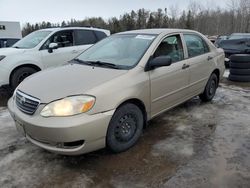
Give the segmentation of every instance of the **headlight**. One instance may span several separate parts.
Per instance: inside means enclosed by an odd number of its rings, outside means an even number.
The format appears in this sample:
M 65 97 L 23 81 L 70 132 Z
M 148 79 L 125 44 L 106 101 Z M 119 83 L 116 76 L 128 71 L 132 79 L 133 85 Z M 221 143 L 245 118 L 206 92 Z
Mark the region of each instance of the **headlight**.
M 0 61 L 6 57 L 7 56 L 0 55 Z
M 95 101 L 95 98 L 91 96 L 71 96 L 73 97 L 69 97 L 59 100 L 55 101 L 51 103 L 50 103 L 44 107 L 41 113 L 41 116 L 45 117 L 58 116 L 62 117 L 66 116 L 70 116 L 75 115 L 89 111 L 94 105 Z

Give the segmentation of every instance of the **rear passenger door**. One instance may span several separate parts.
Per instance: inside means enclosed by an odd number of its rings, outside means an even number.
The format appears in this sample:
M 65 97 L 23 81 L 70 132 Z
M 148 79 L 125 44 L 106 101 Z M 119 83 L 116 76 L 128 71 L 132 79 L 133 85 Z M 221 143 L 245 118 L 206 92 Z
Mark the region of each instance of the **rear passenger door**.
M 160 56 L 169 56 L 172 60 L 172 64 L 169 66 L 160 67 L 152 70 L 149 73 L 151 85 L 151 111 L 152 117 L 186 100 L 188 92 L 187 90 L 189 82 L 189 70 L 185 60 L 184 59 L 184 55 L 183 44 L 181 38 L 179 34 L 173 34 L 175 35 L 168 36 L 163 39 L 155 51 L 152 57 L 153 58 Z
M 74 31 L 75 41 L 75 45 L 77 46 L 78 54 L 82 53 L 84 51 L 90 47 L 98 41 L 98 39 L 94 31 L 92 30 L 87 30 L 79 29 Z
M 189 95 L 191 96 L 196 95 L 202 92 L 203 92 L 204 89 L 208 79 L 211 73 L 212 67 L 213 69 L 213 65 L 212 63 L 214 55 L 210 50 L 208 45 L 206 42 L 200 35 L 191 33 L 193 34 L 184 34 L 184 39 L 186 44 L 188 56 L 187 60 L 190 67 L 189 66 L 190 72 L 190 77 L 189 84 L 190 82 L 189 89 Z

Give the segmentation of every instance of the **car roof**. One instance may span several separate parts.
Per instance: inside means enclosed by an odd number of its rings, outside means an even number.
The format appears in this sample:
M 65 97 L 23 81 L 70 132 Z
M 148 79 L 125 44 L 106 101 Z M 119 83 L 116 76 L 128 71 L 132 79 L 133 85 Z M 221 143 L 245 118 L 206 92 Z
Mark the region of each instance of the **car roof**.
M 81 29 L 86 30 L 90 30 L 101 31 L 107 34 L 108 35 L 110 35 L 110 31 L 105 29 L 96 28 L 92 27 L 57 27 L 55 28 L 49 28 L 39 30 L 41 31 L 50 31 L 54 32 L 57 31 L 70 30 Z
M 230 35 L 240 35 L 245 36 L 246 35 L 250 35 L 250 33 L 233 33 Z
M 158 35 L 164 33 L 164 34 L 180 32 L 195 32 L 196 34 L 196 31 L 184 29 L 178 29 L 164 28 L 156 29 L 152 28 L 154 29 L 145 29 L 135 30 L 123 32 L 117 33 L 120 34 L 151 34 Z

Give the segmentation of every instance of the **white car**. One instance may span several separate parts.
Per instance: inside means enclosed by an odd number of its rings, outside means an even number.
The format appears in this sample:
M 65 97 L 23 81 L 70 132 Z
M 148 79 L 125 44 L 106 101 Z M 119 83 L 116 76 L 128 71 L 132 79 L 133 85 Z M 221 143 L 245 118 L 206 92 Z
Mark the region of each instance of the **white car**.
M 22 39 L 9 48 L 0 49 L 0 87 L 7 85 L 11 86 L 14 90 L 25 78 L 34 73 L 43 70 L 47 68 L 61 65 L 77 56 L 92 45 L 97 42 L 106 37 L 110 35 L 110 31 L 102 29 L 95 28 L 81 27 L 69 27 L 65 28 L 52 28 L 44 29 L 33 32 Z

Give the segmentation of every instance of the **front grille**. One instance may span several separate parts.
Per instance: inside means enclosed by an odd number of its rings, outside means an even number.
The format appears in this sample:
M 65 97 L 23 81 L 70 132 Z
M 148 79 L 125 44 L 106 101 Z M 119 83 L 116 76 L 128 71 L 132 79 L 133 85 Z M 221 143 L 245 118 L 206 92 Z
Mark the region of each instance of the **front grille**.
M 18 109 L 25 113 L 30 115 L 34 114 L 38 107 L 40 103 L 40 100 L 31 96 L 28 95 L 18 90 L 17 89 L 15 96 L 16 106 L 17 104 Z

